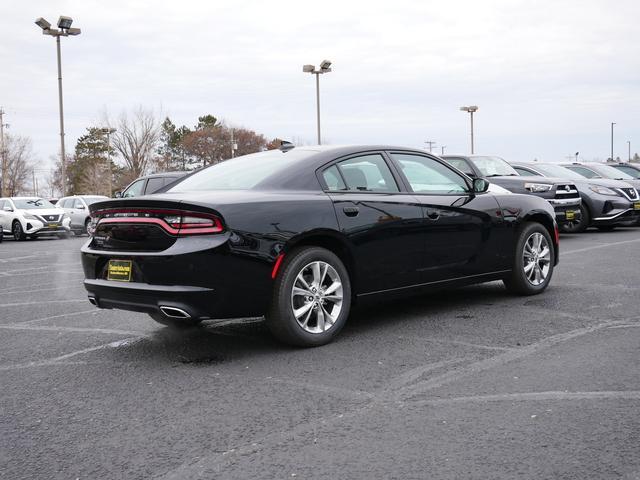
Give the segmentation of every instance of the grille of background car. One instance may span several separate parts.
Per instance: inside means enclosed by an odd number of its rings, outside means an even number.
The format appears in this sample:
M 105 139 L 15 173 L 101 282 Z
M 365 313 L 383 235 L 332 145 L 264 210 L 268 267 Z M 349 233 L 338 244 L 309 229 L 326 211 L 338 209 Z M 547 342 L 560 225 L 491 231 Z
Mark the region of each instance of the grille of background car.
M 555 199 L 559 199 L 580 198 L 579 192 L 576 187 L 572 184 L 559 184 L 556 187 Z
M 640 197 L 638 197 L 638 193 L 635 188 L 618 188 L 619 191 L 624 194 L 624 196 L 628 198 L 630 200 L 636 200 Z

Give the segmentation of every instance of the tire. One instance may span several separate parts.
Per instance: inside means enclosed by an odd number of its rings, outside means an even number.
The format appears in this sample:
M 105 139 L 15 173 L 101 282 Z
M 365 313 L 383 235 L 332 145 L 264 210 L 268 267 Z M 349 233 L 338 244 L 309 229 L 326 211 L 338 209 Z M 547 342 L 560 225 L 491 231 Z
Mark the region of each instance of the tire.
M 607 225 L 603 226 L 597 226 L 596 228 L 600 231 L 604 232 L 608 232 L 613 231 L 616 227 L 617 226 L 610 225 Z
M 18 220 L 14 220 L 13 224 L 12 225 L 12 231 L 14 239 L 14 240 L 19 241 L 25 240 L 27 237 L 22 228 L 21 224 Z
M 150 313 L 149 316 L 155 321 L 161 324 L 170 328 L 178 330 L 182 330 L 196 327 L 201 321 L 201 320 L 189 318 L 187 319 L 175 319 L 167 317 L 160 313 Z
M 566 233 L 580 233 L 585 231 L 588 227 L 591 221 L 590 213 L 587 207 L 582 204 L 580 206 L 581 217 L 579 220 L 575 220 L 569 223 L 563 223 L 560 227 L 561 232 Z
M 277 339 L 290 345 L 304 347 L 314 347 L 329 343 L 337 336 L 347 320 L 351 304 L 351 286 L 348 272 L 340 259 L 329 250 L 318 247 L 304 247 L 293 251 L 287 255 L 275 280 L 271 305 L 266 317 L 268 328 Z
M 91 221 L 91 219 L 89 216 L 85 221 L 84 226 L 84 230 L 79 232 L 79 236 L 80 235 L 83 233 L 89 236 L 88 229 L 88 227 Z
M 534 295 L 543 292 L 547 287 L 553 274 L 555 257 L 555 249 L 550 234 L 543 225 L 533 222 L 527 222 L 521 228 L 516 245 L 512 271 L 509 277 L 503 280 L 506 287 L 509 292 L 520 295 Z

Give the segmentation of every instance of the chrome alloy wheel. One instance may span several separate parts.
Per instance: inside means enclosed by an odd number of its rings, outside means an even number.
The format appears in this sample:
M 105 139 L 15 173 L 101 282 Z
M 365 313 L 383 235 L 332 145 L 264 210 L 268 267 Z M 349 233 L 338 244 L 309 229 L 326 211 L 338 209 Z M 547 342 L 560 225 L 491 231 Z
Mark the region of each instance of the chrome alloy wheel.
M 314 261 L 303 267 L 295 278 L 291 294 L 291 304 L 294 316 L 301 328 L 310 333 L 323 333 L 330 329 L 336 322 L 342 309 L 343 297 L 342 281 L 336 270 L 329 264 L 323 261 Z
M 539 286 L 545 282 L 550 271 L 551 255 L 551 250 L 548 242 L 544 235 L 538 232 L 533 232 L 527 239 L 524 245 L 523 254 L 523 263 L 525 276 L 530 283 L 535 286 Z

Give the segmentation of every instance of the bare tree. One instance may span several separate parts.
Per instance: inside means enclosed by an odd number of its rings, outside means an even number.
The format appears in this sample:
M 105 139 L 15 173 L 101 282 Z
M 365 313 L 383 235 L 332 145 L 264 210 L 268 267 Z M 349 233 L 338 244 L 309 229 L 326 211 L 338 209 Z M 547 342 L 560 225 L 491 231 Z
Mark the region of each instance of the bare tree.
M 112 144 L 123 159 L 126 169 L 130 171 L 132 177 L 137 177 L 145 173 L 154 158 L 159 136 L 159 123 L 153 112 L 140 106 L 130 114 L 123 112 L 120 117 L 116 126 L 117 131 L 111 138 Z
M 30 138 L 16 135 L 5 135 L 5 150 L 7 165 L 7 175 L 6 184 L 7 192 L 2 192 L 6 196 L 15 196 L 26 191 L 31 170 L 33 163 L 33 154 L 31 140 Z

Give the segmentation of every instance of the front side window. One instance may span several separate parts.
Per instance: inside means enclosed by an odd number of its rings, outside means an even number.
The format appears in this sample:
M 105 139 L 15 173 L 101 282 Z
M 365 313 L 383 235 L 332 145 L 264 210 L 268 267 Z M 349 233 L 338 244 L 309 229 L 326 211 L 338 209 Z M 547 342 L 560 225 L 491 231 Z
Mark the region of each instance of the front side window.
M 516 166 L 514 166 L 514 168 L 519 175 L 526 176 L 543 176 L 538 173 L 527 169 L 526 169 Z
M 412 189 L 416 193 L 445 194 L 459 194 L 468 192 L 468 185 L 462 176 L 433 159 L 419 155 L 394 153 L 391 155 L 398 163 L 403 173 L 407 179 Z
M 338 163 L 338 167 L 346 183 L 346 186 L 349 191 L 360 191 L 386 193 L 391 192 L 398 192 L 399 190 L 391 172 L 384 159 L 381 154 L 369 154 L 348 159 Z
M 142 195 L 142 192 L 145 180 L 143 179 L 135 182 L 128 188 L 125 191 L 121 197 L 126 198 L 138 196 Z

